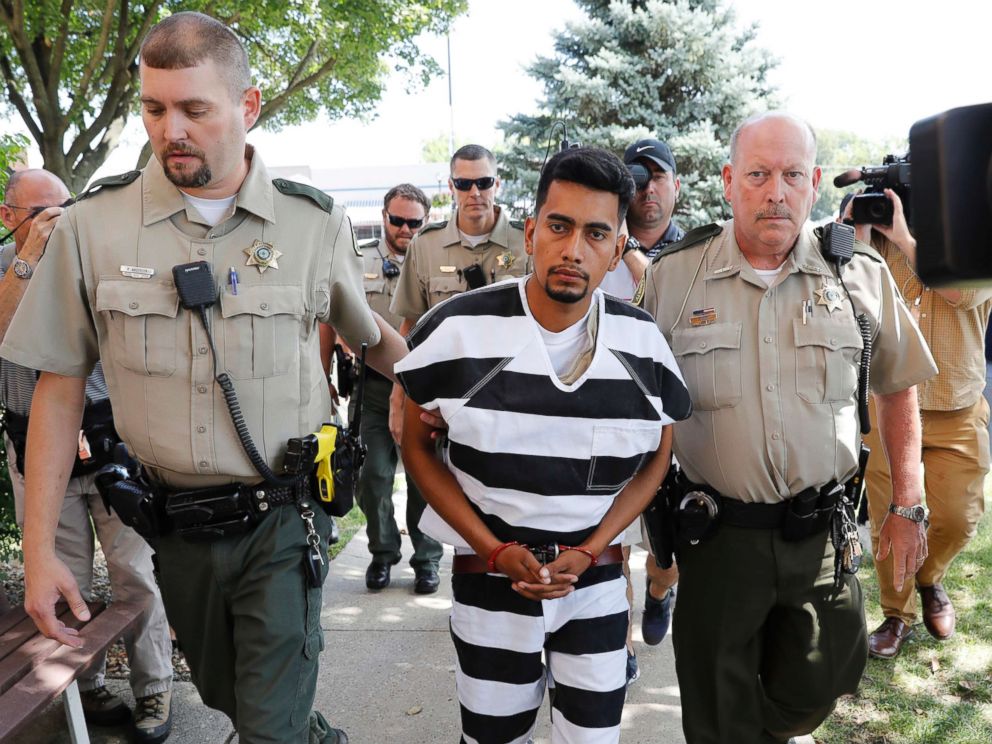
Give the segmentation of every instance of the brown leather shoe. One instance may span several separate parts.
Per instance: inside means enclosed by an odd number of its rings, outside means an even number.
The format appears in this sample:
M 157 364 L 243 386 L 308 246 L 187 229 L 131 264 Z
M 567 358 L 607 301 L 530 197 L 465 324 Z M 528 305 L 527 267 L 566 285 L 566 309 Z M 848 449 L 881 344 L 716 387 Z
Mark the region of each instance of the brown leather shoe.
M 900 653 L 903 643 L 914 634 L 912 628 L 899 618 L 895 617 L 887 617 L 883 622 L 869 637 L 869 655 L 875 658 L 886 659 L 893 659 Z
M 953 636 L 955 630 L 956 614 L 947 594 L 939 582 L 930 587 L 918 586 L 921 599 L 923 622 L 930 635 L 939 640 L 946 640 Z

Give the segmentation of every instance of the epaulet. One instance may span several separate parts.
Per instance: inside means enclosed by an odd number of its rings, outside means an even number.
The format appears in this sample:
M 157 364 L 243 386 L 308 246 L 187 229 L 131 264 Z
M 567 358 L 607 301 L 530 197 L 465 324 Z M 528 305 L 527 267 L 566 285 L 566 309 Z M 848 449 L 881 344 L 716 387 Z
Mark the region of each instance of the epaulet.
M 523 230 L 525 225 L 525 220 L 510 220 L 509 222 L 510 226 L 516 229 Z
M 370 249 L 375 250 L 380 242 L 378 238 L 372 238 L 368 239 L 362 240 L 356 242 L 356 247 L 359 253 L 364 256 L 362 252 L 366 249 Z
M 421 234 L 435 230 L 442 229 L 446 227 L 448 223 L 447 219 L 437 222 L 431 223 L 425 226 L 421 229 L 420 234 Z
M 720 234 L 724 230 L 722 226 L 715 223 L 695 228 L 687 232 L 682 239 L 663 248 L 652 261 L 652 263 L 659 261 L 663 257 L 678 252 Z
M 885 263 L 883 256 L 873 247 L 857 240 L 855 240 L 853 248 L 854 252 L 864 255 L 880 263 Z
M 281 178 L 275 178 L 272 182 L 276 189 L 285 195 L 301 196 L 309 199 L 326 212 L 331 213 L 334 202 L 333 198 L 324 192 L 312 186 L 305 184 Z
M 75 199 L 76 202 L 89 198 L 102 189 L 129 185 L 139 178 L 141 174 L 141 170 L 133 170 L 122 174 L 107 177 L 97 180 Z

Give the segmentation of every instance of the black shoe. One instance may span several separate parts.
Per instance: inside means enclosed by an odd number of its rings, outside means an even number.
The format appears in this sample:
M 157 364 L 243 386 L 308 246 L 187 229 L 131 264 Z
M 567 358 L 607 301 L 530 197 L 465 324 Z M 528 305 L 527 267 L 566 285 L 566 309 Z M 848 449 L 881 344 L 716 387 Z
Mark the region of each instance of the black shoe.
M 340 539 L 340 532 L 337 523 L 333 517 L 331 517 L 331 528 L 328 540 L 328 543 L 331 545 L 338 543 Z
M 650 595 L 650 581 L 645 594 L 645 605 L 642 618 L 642 635 L 645 643 L 649 645 L 659 645 L 667 634 L 671 624 L 672 610 L 672 603 L 675 596 L 675 587 L 670 588 L 664 597 L 659 600 Z
M 420 568 L 415 570 L 415 580 L 414 591 L 418 594 L 432 594 L 438 591 L 440 582 L 439 575 L 436 569 L 432 568 Z
M 386 564 L 373 561 L 369 564 L 366 572 L 365 579 L 367 588 L 371 590 L 381 590 L 389 586 L 390 578 L 391 564 Z
M 120 697 L 110 691 L 104 686 L 80 692 L 80 697 L 85 719 L 87 723 L 98 726 L 112 726 L 120 724 L 128 720 L 131 714 L 130 710 Z

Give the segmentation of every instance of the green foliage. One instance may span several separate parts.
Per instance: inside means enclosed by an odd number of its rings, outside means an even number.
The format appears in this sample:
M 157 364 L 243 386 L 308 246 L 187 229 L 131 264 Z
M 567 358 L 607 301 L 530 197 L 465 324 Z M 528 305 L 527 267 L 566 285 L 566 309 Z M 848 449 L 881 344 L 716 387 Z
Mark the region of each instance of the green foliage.
M 0 445 L 0 561 L 5 561 L 15 556 L 19 557 L 21 535 L 16 523 L 13 493 L 10 483 L 5 447 Z M 0 594 L 4 591 L 0 585 Z
M 908 150 L 908 143 L 905 138 L 891 137 L 872 140 L 865 139 L 853 132 L 833 130 L 817 131 L 818 161 L 824 173 L 819 188 L 819 197 L 813 209 L 812 219 L 817 220 L 836 215 L 839 204 L 844 194 L 864 186 L 860 184 L 842 189 L 833 186 L 833 178 L 848 169 L 881 165 L 883 157 L 889 153 L 902 157 Z
M 5 190 L 8 179 L 13 167 L 27 148 L 29 143 L 27 138 L 19 134 L 0 134 L 0 195 Z
M 734 12 L 720 0 L 578 0 L 589 18 L 566 26 L 556 37 L 554 56 L 537 58 L 529 73 L 545 86 L 539 114 L 519 114 L 500 124 L 509 146 L 502 163 L 509 201 L 523 202 L 532 199 L 552 124 L 557 118 L 566 122 L 569 140 L 605 147 L 621 154 L 625 147 L 640 137 L 656 136 L 668 142 L 676 156 L 683 190 L 675 211 L 684 225 L 699 225 L 725 216 L 720 173 L 732 131 L 745 116 L 776 105 L 766 75 L 775 63 L 768 53 L 754 44 L 754 28 L 738 31 Z
M 257 84 L 262 90 L 264 103 L 259 123 L 269 129 L 310 120 L 322 112 L 332 118 L 370 114 L 381 96 L 390 67 L 407 74 L 411 87 L 422 85 L 441 72 L 436 62 L 417 48 L 415 39 L 419 33 L 446 33 L 454 17 L 466 9 L 466 0 L 168 0 L 121 3 L 98 0 L 34 0 L 28 4 L 0 2 L 0 70 L 6 85 L 7 113 L 16 112 L 38 144 L 47 168 L 63 178 L 74 191 L 80 189 L 117 143 L 126 119 L 137 110 L 138 74 L 137 51 L 151 25 L 179 10 L 199 10 L 230 24 L 246 45 Z

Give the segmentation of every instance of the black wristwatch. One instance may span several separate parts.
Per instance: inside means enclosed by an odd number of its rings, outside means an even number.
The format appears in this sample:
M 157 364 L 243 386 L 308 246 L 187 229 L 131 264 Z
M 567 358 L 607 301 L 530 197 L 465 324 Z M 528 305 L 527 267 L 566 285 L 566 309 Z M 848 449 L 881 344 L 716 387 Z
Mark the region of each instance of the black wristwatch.
M 929 512 L 927 508 L 921 504 L 908 507 L 898 506 L 894 504 L 890 504 L 888 510 L 891 513 L 910 520 L 917 523 L 922 523 L 927 520 Z

